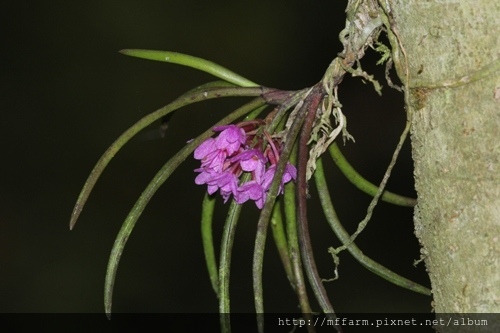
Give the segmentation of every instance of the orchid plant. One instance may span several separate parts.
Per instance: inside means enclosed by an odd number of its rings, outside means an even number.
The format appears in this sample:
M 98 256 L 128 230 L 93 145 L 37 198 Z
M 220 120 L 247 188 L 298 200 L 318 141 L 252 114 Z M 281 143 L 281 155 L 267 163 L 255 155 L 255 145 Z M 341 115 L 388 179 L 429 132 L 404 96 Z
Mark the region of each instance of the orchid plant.
M 346 25 L 340 36 L 344 49 L 331 63 L 322 79 L 316 85 L 297 91 L 287 91 L 259 85 L 215 63 L 199 58 L 175 52 L 131 49 L 120 51 L 125 55 L 186 66 L 209 73 L 220 79 L 193 89 L 162 108 L 144 117 L 122 134 L 108 149 L 94 167 L 79 196 L 71 217 L 70 230 L 74 226 L 97 180 L 115 154 L 136 134 L 150 124 L 187 105 L 212 99 L 238 96 L 253 97 L 251 101 L 236 109 L 188 143 L 161 168 L 140 196 L 125 220 L 112 248 L 105 281 L 105 313 L 111 315 L 113 287 L 119 261 L 128 238 L 149 200 L 180 164 L 191 155 L 200 162 L 200 167 L 194 170 L 194 183 L 208 187 L 202 205 L 202 237 L 209 276 L 214 290 L 219 300 L 219 311 L 223 314 L 230 313 L 229 281 L 233 240 L 242 205 L 252 200 L 261 211 L 257 226 L 253 263 L 253 282 L 256 314 L 259 331 L 263 331 L 263 292 L 262 283 L 264 247 L 270 222 L 274 240 L 278 249 L 285 272 L 297 297 L 304 318 L 311 318 L 313 312 L 306 289 L 306 278 L 323 313 L 334 320 L 335 313 L 316 267 L 308 229 L 307 208 L 308 182 L 315 181 L 326 220 L 343 245 L 329 250 L 338 264 L 338 254 L 345 249 L 370 271 L 395 284 L 422 294 L 430 295 L 430 290 L 395 273 L 366 256 L 355 244 L 355 240 L 367 224 L 378 201 L 383 200 L 396 205 L 413 207 L 417 200 L 386 191 L 385 186 L 409 129 L 408 120 L 380 186 L 370 183 L 354 170 L 342 154 L 335 140 L 340 137 L 346 140 L 352 139 L 347 130 L 347 123 L 337 93 L 345 73 L 362 77 L 373 84 L 375 89 L 380 92 L 380 84 L 361 69 L 360 62 L 366 49 L 374 44 L 383 31 L 387 33 L 393 49 L 400 47 L 395 34 L 389 26 L 389 9 L 384 1 L 349 1 Z M 336 215 L 323 170 L 322 155 L 327 152 L 346 177 L 359 189 L 373 196 L 366 215 L 353 235 L 348 234 Z M 213 215 L 217 191 L 225 202 L 230 202 L 217 261 L 212 232 Z M 392 64 L 389 47 L 377 47 L 384 53 L 382 58 L 389 68 Z M 221 327 L 224 332 L 230 331 L 229 316 L 221 316 Z

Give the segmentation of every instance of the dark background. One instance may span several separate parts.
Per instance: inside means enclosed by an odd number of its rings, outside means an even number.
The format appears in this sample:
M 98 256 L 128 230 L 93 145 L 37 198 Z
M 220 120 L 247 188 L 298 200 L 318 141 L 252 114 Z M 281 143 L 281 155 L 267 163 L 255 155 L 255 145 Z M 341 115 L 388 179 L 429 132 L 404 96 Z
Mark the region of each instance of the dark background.
M 196 55 L 219 63 L 262 85 L 287 89 L 298 89 L 317 83 L 330 61 L 342 50 L 337 36 L 344 24 L 345 1 L 137 1 L 56 1 L 3 1 L 0 16 L 1 119 L 0 126 L 2 160 L 0 172 L 0 312 L 102 312 L 104 275 L 111 247 L 122 222 L 141 192 L 160 167 L 186 142 L 243 102 L 239 99 L 208 102 L 187 107 L 173 117 L 166 138 L 156 140 L 133 139 L 112 161 L 98 183 L 74 230 L 70 232 L 68 226 L 70 214 L 81 187 L 96 161 L 114 139 L 141 117 L 170 102 L 188 89 L 212 80 L 210 76 L 188 68 L 126 57 L 117 52 L 124 48 L 164 49 Z M 199 231 L 200 207 L 205 188 L 194 184 L 196 162 L 189 158 L 151 201 L 132 234 L 122 257 L 115 286 L 113 310 L 117 312 L 217 312 L 218 306 L 206 272 Z M 367 178 L 376 183 L 380 182 L 404 125 L 403 95 L 388 88 L 383 79 L 383 67 L 374 65 L 378 57 L 371 50 L 364 62 L 364 68 L 377 75 L 385 86 L 382 98 L 358 78 L 346 78 L 340 87 L 340 96 L 348 122 L 348 128 L 357 143 L 349 142 L 342 149 L 353 165 Z M 345 252 L 341 256 L 340 279 L 326 284 L 335 309 L 340 312 L 407 312 L 430 311 L 431 298 L 392 285 L 364 269 Z M 402 275 L 428 286 L 428 280 L 422 263 L 415 269 L 412 264 L 419 256 L 418 242 L 413 234 L 412 209 L 380 203 L 372 220 L 357 242 L 364 253 Z M 236 236 L 231 277 L 232 311 L 253 312 L 251 268 L 257 211 L 252 203 L 242 210 L 246 218 L 239 224 Z M 297 311 L 297 301 L 285 277 L 273 244 L 268 242 L 264 269 L 265 309 L 271 312 Z M 326 166 L 335 205 L 345 226 L 352 233 L 365 214 L 370 198 L 350 185 L 328 160 Z M 309 200 L 310 221 L 315 253 L 322 278 L 334 277 L 334 265 L 326 248 L 339 245 L 322 214 L 314 189 Z M 410 145 L 407 141 L 387 189 L 414 197 Z M 216 236 L 219 240 L 226 207 L 217 205 Z

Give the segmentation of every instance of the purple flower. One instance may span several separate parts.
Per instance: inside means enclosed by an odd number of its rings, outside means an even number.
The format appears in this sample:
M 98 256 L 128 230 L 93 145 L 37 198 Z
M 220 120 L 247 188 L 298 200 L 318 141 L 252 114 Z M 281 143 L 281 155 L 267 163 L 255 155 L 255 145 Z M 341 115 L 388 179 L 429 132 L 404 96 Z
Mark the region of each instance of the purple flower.
M 225 172 L 221 174 L 216 178 L 212 179 L 211 183 L 215 185 L 220 188 L 220 192 L 225 202 L 229 199 L 230 195 L 232 194 L 236 196 L 237 192 L 238 184 L 238 179 L 233 173 L 229 172 Z
M 265 165 L 267 161 L 265 157 L 262 152 L 256 149 L 251 149 L 242 152 L 235 156 L 230 159 L 231 162 L 238 162 L 242 170 L 248 172 L 253 172 L 253 178 L 260 182 L 261 179 L 265 171 Z
M 266 193 L 263 187 L 257 181 L 251 180 L 240 186 L 238 189 L 237 195 L 235 195 L 235 199 L 238 204 L 241 204 L 245 202 L 250 199 L 255 201 L 258 208 L 262 210 L 266 197 Z
M 200 185 L 207 184 L 208 188 L 207 193 L 212 194 L 219 190 L 224 199 L 225 203 L 228 200 L 231 194 L 236 195 L 238 187 L 238 178 L 233 173 L 228 171 L 220 172 L 216 172 L 209 169 L 199 168 L 194 171 L 201 173 L 195 178 L 195 184 Z
M 287 183 L 292 180 L 296 181 L 297 172 L 296 167 L 293 165 L 289 163 L 287 163 L 285 167 L 285 169 L 282 180 L 282 185 Z
M 278 194 L 283 193 L 284 188 L 284 184 L 288 183 L 291 179 L 296 180 L 296 168 L 291 163 L 287 163 L 282 177 L 280 185 Z M 276 168 L 276 164 L 269 167 L 264 175 L 262 182 L 262 185 L 265 190 L 268 191 L 270 187 L 275 174 Z
M 227 151 L 228 155 L 232 155 L 234 152 L 238 151 L 241 145 L 245 144 L 246 140 L 246 135 L 243 129 L 235 125 L 229 125 L 223 126 L 214 127 L 214 131 L 222 131 L 216 139 L 216 145 L 218 149 L 223 149 Z
M 210 195 L 216 192 L 219 188 L 217 184 L 212 181 L 219 176 L 219 173 L 209 170 L 203 169 L 205 168 L 202 168 L 194 170 L 201 173 L 195 178 L 195 183 L 198 185 L 208 184 L 208 188 L 207 191 Z
M 211 138 L 208 138 L 208 139 L 204 141 L 195 149 L 194 154 L 194 158 L 200 160 L 204 159 L 206 156 L 213 152 L 217 150 L 215 143 L 215 139 Z
M 269 134 L 264 133 L 266 139 L 262 140 L 262 133 L 255 131 L 255 126 L 243 126 L 242 122 L 241 127 L 236 125 L 230 125 L 214 127 L 214 131 L 220 132 L 216 137 L 207 139 L 194 150 L 194 158 L 201 161 L 201 166 L 193 171 L 199 173 L 195 179 L 195 183 L 199 185 L 207 184 L 207 193 L 211 194 L 220 191 L 225 203 L 233 195 L 236 202 L 240 204 L 253 199 L 259 209 L 263 208 L 271 184 L 275 173 L 277 161 L 279 160 L 279 141 L 275 141 Z M 280 183 L 279 193 L 283 192 L 284 184 L 296 178 L 296 168 L 288 162 Z M 239 185 L 239 176 L 244 173 L 250 173 L 252 179 L 243 184 Z M 264 141 L 264 147 L 260 147 Z M 262 150 L 255 148 L 259 146 Z

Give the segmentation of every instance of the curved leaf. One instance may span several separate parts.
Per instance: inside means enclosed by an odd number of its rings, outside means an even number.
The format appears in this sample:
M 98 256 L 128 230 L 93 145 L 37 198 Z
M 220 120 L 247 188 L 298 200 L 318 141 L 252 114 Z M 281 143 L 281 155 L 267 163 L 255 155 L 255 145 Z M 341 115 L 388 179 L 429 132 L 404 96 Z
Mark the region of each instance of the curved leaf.
M 211 84 L 201 86 L 183 95 L 171 103 L 149 114 L 141 119 L 127 130 L 117 139 L 111 145 L 101 157 L 91 172 L 84 185 L 80 193 L 72 213 L 70 221 L 70 230 L 73 228 L 92 190 L 100 176 L 108 164 L 118 151 L 134 136 L 140 131 L 155 121 L 172 112 L 184 106 L 209 99 L 221 97 L 238 96 L 258 96 L 264 92 L 265 88 L 252 88 L 228 87 L 225 82 L 223 87 L 215 87 Z
M 150 60 L 173 63 L 189 67 L 206 72 L 214 76 L 226 81 L 242 87 L 254 87 L 259 85 L 231 71 L 230 70 L 211 61 L 189 55 L 176 52 L 155 50 L 135 49 L 125 49 L 120 51 L 120 53 L 131 56 Z
M 215 252 L 214 248 L 212 230 L 213 218 L 213 214 L 215 203 L 215 198 L 211 196 L 206 192 L 202 204 L 201 232 L 203 247 L 208 271 L 210 280 L 213 288 L 217 296 L 219 296 L 219 281 L 217 264 L 215 256 Z
M 324 174 L 322 159 L 321 158 L 317 160 L 317 167 L 314 176 L 315 181 L 318 191 L 320 200 L 324 213 L 331 228 L 354 258 L 370 271 L 378 275 L 392 283 L 407 289 L 426 295 L 431 295 L 431 291 L 427 288 L 421 285 L 403 277 L 395 273 L 368 257 L 358 248 L 342 225 L 335 211 L 329 192 Z
M 159 188 L 169 177 L 172 173 L 194 150 L 201 142 L 211 136 L 213 133 L 212 129 L 209 129 L 188 144 L 171 158 L 159 171 L 148 185 L 132 208 L 121 227 L 113 246 L 108 263 L 105 281 L 105 312 L 110 316 L 112 304 L 112 294 L 119 261 L 127 241 L 138 219 L 149 201 Z M 259 97 L 244 105 L 225 117 L 214 126 L 217 126 L 229 123 L 241 117 L 247 113 L 263 105 L 265 101 Z
M 368 181 L 356 171 L 346 159 L 338 147 L 337 143 L 333 143 L 329 148 L 330 154 L 335 163 L 350 182 L 362 191 L 372 196 L 375 196 L 378 190 L 378 186 Z M 399 195 L 389 191 L 384 191 L 381 197 L 381 200 L 396 205 L 412 207 L 416 205 L 416 199 Z

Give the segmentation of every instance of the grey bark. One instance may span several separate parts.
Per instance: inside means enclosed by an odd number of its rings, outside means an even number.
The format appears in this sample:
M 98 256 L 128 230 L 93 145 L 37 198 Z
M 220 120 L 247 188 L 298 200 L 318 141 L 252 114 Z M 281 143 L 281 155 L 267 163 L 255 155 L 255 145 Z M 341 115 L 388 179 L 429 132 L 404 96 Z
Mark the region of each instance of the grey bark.
M 418 204 L 415 210 L 415 232 L 422 245 L 422 255 L 431 279 L 435 311 L 439 313 L 500 313 L 500 73 L 498 69 L 500 60 L 500 0 L 414 0 L 384 1 L 389 7 L 394 31 L 399 37 L 407 56 L 409 79 L 409 98 L 407 108 L 412 117 L 411 136 Z M 397 61 L 398 75 L 406 83 L 404 54 L 400 51 L 393 56 Z M 477 327 L 469 331 L 479 332 Z M 464 329 L 455 327 L 454 332 Z

